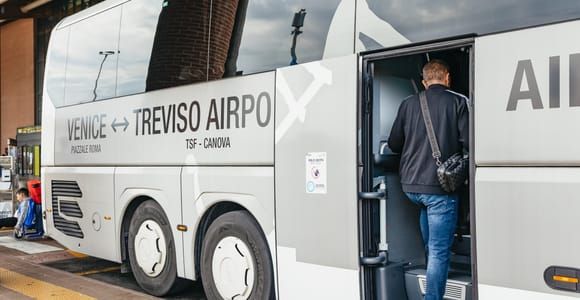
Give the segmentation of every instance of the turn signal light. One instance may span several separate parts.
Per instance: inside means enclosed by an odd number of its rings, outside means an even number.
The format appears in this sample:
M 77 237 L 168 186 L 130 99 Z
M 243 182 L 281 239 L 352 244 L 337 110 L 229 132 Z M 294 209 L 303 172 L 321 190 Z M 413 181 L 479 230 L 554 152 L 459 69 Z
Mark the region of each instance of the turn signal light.
M 580 293 L 580 269 L 562 266 L 550 266 L 545 270 L 543 275 L 545 283 L 552 289 L 568 291 L 578 293 Z
M 553 278 L 554 282 L 555 281 L 570 283 L 579 283 L 579 279 L 577 278 L 562 276 L 554 275 Z

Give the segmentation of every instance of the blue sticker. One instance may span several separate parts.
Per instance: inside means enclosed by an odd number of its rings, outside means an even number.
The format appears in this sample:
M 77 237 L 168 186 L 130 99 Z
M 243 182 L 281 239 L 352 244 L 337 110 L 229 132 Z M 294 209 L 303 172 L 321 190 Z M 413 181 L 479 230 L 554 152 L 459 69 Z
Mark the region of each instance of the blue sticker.
M 314 182 L 310 181 L 308 181 L 307 186 L 307 191 L 310 192 L 314 192 L 315 188 L 315 186 Z

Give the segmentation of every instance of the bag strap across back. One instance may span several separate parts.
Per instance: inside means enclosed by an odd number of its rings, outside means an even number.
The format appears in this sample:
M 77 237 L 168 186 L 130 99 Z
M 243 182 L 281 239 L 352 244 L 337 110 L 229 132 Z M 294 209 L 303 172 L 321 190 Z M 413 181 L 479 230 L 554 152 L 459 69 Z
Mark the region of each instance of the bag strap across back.
M 441 153 L 438 145 L 433 126 L 428 105 L 425 91 L 422 91 L 419 95 L 422 114 L 431 148 L 433 157 L 436 161 L 437 166 L 441 165 L 440 157 L 441 159 Z

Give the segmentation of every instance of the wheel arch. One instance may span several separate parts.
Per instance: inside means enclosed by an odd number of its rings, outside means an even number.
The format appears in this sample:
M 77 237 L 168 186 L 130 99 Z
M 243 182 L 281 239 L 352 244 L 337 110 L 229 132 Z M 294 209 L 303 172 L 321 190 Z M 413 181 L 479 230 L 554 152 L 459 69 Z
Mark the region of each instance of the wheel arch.
M 129 258 L 128 251 L 128 243 L 129 225 L 134 214 L 138 206 L 142 203 L 148 200 L 152 200 L 157 202 L 154 198 L 144 195 L 139 195 L 130 200 L 124 210 L 123 215 L 121 219 L 120 233 L 120 241 L 121 259 L 122 263 L 127 262 Z
M 232 201 L 226 200 L 215 203 L 204 212 L 202 218 L 201 218 L 196 230 L 194 242 L 194 258 L 195 278 L 201 278 L 201 267 L 200 263 L 201 257 L 201 252 L 203 240 L 208 229 L 215 219 L 226 213 L 234 211 L 246 211 L 259 225 L 259 221 L 251 211 L 242 205 Z M 261 233 L 265 238 L 265 233 L 261 228 Z

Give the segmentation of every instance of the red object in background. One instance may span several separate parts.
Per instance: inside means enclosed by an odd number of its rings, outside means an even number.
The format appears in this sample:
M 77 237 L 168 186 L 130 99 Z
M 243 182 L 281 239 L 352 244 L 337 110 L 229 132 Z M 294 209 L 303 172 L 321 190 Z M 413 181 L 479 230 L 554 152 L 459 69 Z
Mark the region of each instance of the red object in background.
M 29 180 L 27 183 L 27 187 L 29 191 L 30 196 L 35 203 L 37 204 L 41 204 L 41 182 L 38 180 Z

